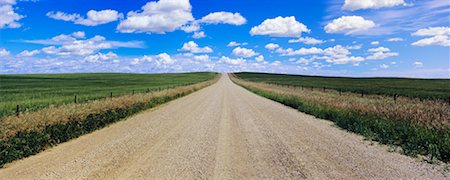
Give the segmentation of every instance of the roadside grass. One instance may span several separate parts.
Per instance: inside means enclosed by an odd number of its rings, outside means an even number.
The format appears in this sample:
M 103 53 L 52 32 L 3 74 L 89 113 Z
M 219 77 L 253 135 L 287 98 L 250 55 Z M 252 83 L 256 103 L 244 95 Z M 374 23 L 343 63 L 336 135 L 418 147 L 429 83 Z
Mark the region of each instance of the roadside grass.
M 49 106 L 36 111 L 29 111 L 25 112 L 19 116 L 6 116 L 0 119 L 0 167 L 8 163 L 37 153 L 47 148 L 102 128 L 110 124 L 123 119 L 144 110 L 186 95 L 212 84 L 217 81 L 219 75 L 215 74 L 212 77 L 196 84 L 183 86 L 146 93 L 137 93 L 133 95 L 125 95 L 117 97 L 92 100 L 86 103 L 78 104 L 72 103 L 56 106 Z
M 241 79 L 255 82 L 259 82 L 271 84 L 295 86 L 307 88 L 332 89 L 337 91 L 358 93 L 382 95 L 390 96 L 397 95 L 407 97 L 425 99 L 438 99 L 446 102 L 450 100 L 450 79 L 424 79 L 402 78 L 359 78 L 337 77 L 311 76 L 298 75 L 280 74 L 252 73 L 243 72 L 234 74 Z
M 450 111 L 450 107 L 446 104 L 440 101 L 407 98 L 401 97 L 394 101 L 389 97 L 377 95 L 367 95 L 362 98 L 359 94 L 351 93 L 342 93 L 332 90 L 313 90 L 305 88 L 289 86 L 283 86 L 271 84 L 252 82 L 240 79 L 233 75 L 231 75 L 233 82 L 257 94 L 315 116 L 319 118 L 331 120 L 339 127 L 362 135 L 371 140 L 377 141 L 383 144 L 393 145 L 401 147 L 404 154 L 412 156 L 421 155 L 427 156 L 430 159 L 437 159 L 448 163 L 450 160 L 450 120 L 448 119 Z
M 112 92 L 113 97 L 131 94 L 134 92 L 138 93 L 150 91 L 154 91 L 197 83 L 213 78 L 215 73 L 187 73 L 165 74 L 135 74 L 113 73 L 92 73 L 70 74 L 38 74 L 16 75 L 0 75 L 0 117 L 11 115 L 15 114 L 16 106 L 20 105 L 20 111 L 35 111 L 46 107 L 66 104 L 74 102 L 76 95 L 78 103 L 83 103 L 102 98 L 109 97 Z

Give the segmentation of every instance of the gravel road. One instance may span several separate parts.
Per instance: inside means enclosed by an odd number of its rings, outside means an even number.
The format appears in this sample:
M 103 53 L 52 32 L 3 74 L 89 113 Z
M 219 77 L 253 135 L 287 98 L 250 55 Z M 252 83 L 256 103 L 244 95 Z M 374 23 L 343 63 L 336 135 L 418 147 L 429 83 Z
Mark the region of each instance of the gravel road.
M 54 147 L 34 156 L 17 161 L 0 170 L 0 179 L 172 179 L 331 179 L 449 179 L 443 167 L 425 163 L 413 158 L 387 151 L 386 147 L 364 141 L 362 137 L 334 127 L 331 122 L 315 118 L 254 94 L 232 83 L 226 74 L 217 83 L 200 91 L 153 109 L 144 112 L 100 130 Z

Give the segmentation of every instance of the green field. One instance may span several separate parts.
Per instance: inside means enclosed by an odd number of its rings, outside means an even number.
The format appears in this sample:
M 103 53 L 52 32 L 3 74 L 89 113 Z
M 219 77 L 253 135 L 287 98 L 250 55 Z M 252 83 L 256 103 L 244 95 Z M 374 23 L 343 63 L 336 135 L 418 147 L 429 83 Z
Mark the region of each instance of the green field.
M 0 75 L 0 117 L 14 114 L 16 109 L 16 105 L 20 105 L 21 110 L 35 110 L 52 105 L 59 105 L 67 103 L 73 103 L 75 94 L 77 97 L 77 101 L 81 103 L 91 100 L 109 97 L 111 92 L 115 96 L 130 94 L 134 91 L 136 93 L 149 91 L 196 83 L 214 78 L 217 73 L 191 73 L 169 74 L 133 74 L 111 73 L 87 73 L 83 74 L 44 74 L 22 75 Z
M 324 88 L 347 92 L 370 94 L 388 95 L 390 96 L 396 94 L 401 96 L 425 99 L 439 99 L 447 101 L 450 96 L 450 79 L 423 79 L 401 78 L 358 78 L 336 77 L 310 76 L 297 75 L 277 74 L 255 73 L 251 73 L 244 72 L 234 74 L 241 79 L 251 81 L 283 85 L 302 86 L 308 88 Z

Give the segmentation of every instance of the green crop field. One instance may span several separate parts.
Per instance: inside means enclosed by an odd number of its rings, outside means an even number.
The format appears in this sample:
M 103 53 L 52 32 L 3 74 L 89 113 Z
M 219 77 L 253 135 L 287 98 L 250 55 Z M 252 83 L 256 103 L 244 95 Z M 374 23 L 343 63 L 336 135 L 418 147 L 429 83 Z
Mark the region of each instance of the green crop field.
M 277 74 L 255 73 L 245 73 L 235 73 L 235 75 L 241 79 L 257 82 L 269 83 L 274 84 L 284 85 L 301 86 L 309 88 L 323 88 L 341 91 L 370 94 L 388 95 L 390 96 L 396 94 L 401 96 L 425 99 L 439 99 L 447 101 L 450 96 L 450 79 L 423 79 L 401 78 L 358 78 L 336 77 L 309 76 L 297 75 Z
M 67 103 L 73 103 L 76 95 L 78 102 L 82 103 L 91 100 L 109 97 L 111 92 L 115 96 L 130 94 L 134 91 L 137 93 L 155 90 L 196 83 L 208 80 L 214 78 L 217 73 L 203 73 L 191 73 L 169 74 L 133 74 L 111 73 L 96 73 L 74 74 L 44 74 L 22 75 L 0 75 L 0 117 L 15 114 L 16 106 L 19 105 L 21 110 L 35 110 L 46 107 L 50 105 L 59 105 Z

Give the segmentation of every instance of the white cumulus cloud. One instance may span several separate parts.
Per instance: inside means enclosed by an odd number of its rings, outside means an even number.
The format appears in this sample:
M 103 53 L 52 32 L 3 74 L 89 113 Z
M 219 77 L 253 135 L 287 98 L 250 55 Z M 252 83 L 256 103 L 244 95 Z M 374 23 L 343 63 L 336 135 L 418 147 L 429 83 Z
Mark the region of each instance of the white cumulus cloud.
M 245 48 L 237 47 L 234 49 L 233 49 L 232 53 L 234 56 L 245 57 L 247 57 L 245 58 L 256 56 L 260 54 L 254 51 L 255 50 Z
M 306 44 L 312 45 L 325 43 L 327 41 L 322 40 L 309 37 L 301 37 L 297 39 L 292 39 L 287 42 L 292 43 L 296 43 L 300 42 Z
M 210 61 L 210 57 L 209 56 L 205 54 L 206 55 L 202 55 L 194 56 L 194 60 L 206 62 Z
M 434 45 L 439 46 L 450 46 L 450 41 L 449 36 L 438 35 L 429 38 L 425 38 L 412 43 L 412 45 L 417 46 L 430 46 Z
M 278 44 L 270 43 L 268 44 L 267 45 L 266 43 L 265 48 L 269 50 L 274 50 L 280 47 Z
M 258 62 L 263 62 L 265 59 L 263 55 L 260 55 L 258 56 L 254 59 Z
M 450 46 L 450 38 L 449 40 L 450 32 L 450 27 L 431 27 L 427 28 L 421 29 L 411 34 L 414 36 L 433 36 L 431 37 L 422 39 L 412 43 L 412 45 L 417 46 L 430 46 L 434 45 L 439 46 Z
M 81 31 L 75 31 L 77 32 L 73 32 L 72 35 L 73 37 L 78 38 L 85 38 L 85 32 Z
M 200 39 L 206 37 L 206 34 L 202 31 L 198 32 L 193 32 L 195 33 L 191 36 L 195 39 Z
M 207 24 L 224 24 L 241 25 L 245 24 L 247 21 L 240 13 L 236 13 L 226 12 L 220 11 L 222 12 L 217 12 L 211 13 L 203 17 L 199 20 L 199 22 Z
M 351 10 L 370 9 L 377 9 L 385 7 L 392 7 L 402 5 L 408 5 L 403 1 L 405 0 L 345 0 L 345 2 L 342 8 L 342 9 L 347 10 Z
M 34 56 L 40 53 L 40 51 L 38 50 L 33 50 L 31 51 L 25 50 L 20 53 L 16 55 L 18 56 L 16 57 L 27 57 Z
M 3 48 L 0 48 L 0 57 L 5 57 L 10 55 L 10 53 L 7 49 Z
M 181 49 L 179 50 L 183 51 L 187 51 L 193 53 L 210 53 L 214 51 L 209 47 L 207 46 L 203 47 L 199 47 L 198 44 L 197 45 L 194 41 L 190 41 L 185 43 L 184 43 Z
M 400 54 L 396 52 L 390 52 L 392 51 L 388 48 L 384 47 L 380 47 L 376 48 L 372 48 L 367 50 L 373 54 L 369 56 L 365 59 L 372 60 L 384 59 L 390 57 L 397 56 Z
M 430 27 L 428 28 L 420 29 L 413 33 L 411 34 L 414 36 L 433 36 L 442 35 L 449 36 L 450 34 L 450 27 Z
M 50 39 L 32 40 L 22 40 L 23 42 L 35 44 L 50 45 L 68 45 L 76 43 L 81 43 L 81 44 L 88 41 L 95 41 L 110 44 L 108 45 L 114 48 L 141 48 L 145 47 L 145 44 L 141 41 L 112 41 L 106 40 L 106 38 L 98 35 L 86 40 L 82 40 L 86 38 L 85 33 L 81 31 L 77 31 L 69 35 L 63 34 L 55 36 Z
M 181 27 L 189 22 L 194 20 L 191 11 L 192 8 L 189 0 L 160 0 L 158 1 L 152 1 L 147 3 L 142 7 L 140 11 L 132 11 L 128 12 L 126 19 L 122 20 L 117 27 L 117 31 L 124 33 L 152 33 L 163 34 L 167 32 L 171 32 L 181 28 Z
M 365 58 L 358 56 L 351 56 L 351 52 L 345 47 L 341 45 L 337 45 L 335 46 L 324 49 L 323 54 L 325 56 L 315 58 L 318 59 L 323 59 L 327 62 L 335 64 L 344 64 L 351 63 L 358 64 L 363 61 L 365 60 Z
M 347 35 L 360 33 L 368 30 L 374 27 L 375 27 L 375 23 L 371 20 L 367 20 L 360 16 L 342 16 L 342 17 L 335 19 L 331 22 L 326 25 L 324 29 L 327 33 L 340 33 L 345 34 Z
M 85 34 L 80 32 L 75 32 L 69 35 L 62 34 L 54 37 L 50 39 L 36 40 L 23 40 L 23 42 L 37 44 L 48 45 L 52 45 L 43 48 L 38 51 L 47 54 L 61 56 L 69 57 L 74 56 L 85 56 L 92 55 L 97 53 L 101 50 L 109 49 L 124 48 L 141 48 L 144 46 L 142 41 L 130 41 L 126 42 L 118 41 L 108 41 L 105 37 L 97 35 L 89 39 L 85 39 Z M 38 52 L 23 52 L 22 56 L 23 55 Z
M 249 44 L 245 42 L 241 43 L 233 41 L 232 41 L 228 43 L 227 47 L 234 47 L 244 45 L 242 46 Z
M 99 52 L 99 53 L 85 57 L 84 60 L 90 62 L 94 62 L 110 60 L 117 59 L 118 57 L 118 55 L 112 52 L 109 52 L 105 54 Z
M 88 26 L 95 26 L 108 23 L 110 22 L 117 21 L 120 17 L 124 16 L 123 15 L 114 10 L 108 9 L 107 10 L 103 10 L 99 11 L 91 10 L 87 12 L 86 18 L 83 17 L 79 14 L 69 14 L 62 12 L 59 11 L 55 12 L 51 11 L 46 14 L 47 16 L 53 19 L 73 22 L 77 24 Z
M 266 35 L 274 37 L 299 37 L 304 32 L 309 33 L 310 31 L 307 27 L 307 26 L 300 22 L 298 22 L 294 16 L 284 17 L 278 16 L 278 17 L 271 19 L 267 19 L 265 20 L 259 25 L 251 28 L 250 33 L 252 36 L 255 35 Z
M 138 65 L 145 62 L 147 63 L 151 63 L 152 64 L 151 68 L 160 69 L 172 69 L 174 68 L 173 64 L 175 64 L 176 60 L 177 59 L 172 58 L 169 54 L 165 53 L 161 53 L 157 55 L 145 55 L 141 57 L 135 58 L 131 61 L 130 62 L 131 65 Z
M 304 55 L 319 54 L 323 53 L 323 50 L 319 48 L 315 47 L 307 48 L 303 48 L 302 46 L 302 48 L 295 50 L 291 48 L 284 49 L 282 48 L 278 48 L 276 51 L 276 52 L 281 54 L 281 56 L 293 56 Z
M 18 21 L 23 18 L 24 18 L 24 16 L 19 14 L 14 11 L 14 9 L 13 5 L 17 4 L 16 3 L 16 0 L 0 0 L 0 29 L 7 28 L 17 28 L 21 26 L 21 25 Z
M 169 54 L 165 53 L 160 53 L 162 54 L 158 54 L 155 59 L 158 63 L 163 64 L 170 64 L 168 65 L 174 64 L 175 60 L 171 58 L 171 56 Z
M 80 56 L 91 55 L 103 49 L 111 49 L 114 47 L 109 43 L 104 42 L 105 38 L 101 36 L 93 36 L 95 37 L 85 40 L 77 40 L 71 41 L 62 45 L 63 46 L 56 47 L 58 46 L 49 46 L 42 49 L 42 53 L 43 52 L 47 54 L 50 54 L 62 56 L 75 56 L 73 55 Z
M 351 45 L 345 46 L 346 49 L 351 50 L 358 50 L 362 48 L 362 44 L 357 44 L 359 45 Z
M 181 27 L 179 28 L 182 30 L 186 32 L 187 33 L 195 32 L 200 30 L 201 27 L 200 26 L 197 22 L 193 21 L 195 22 L 189 23 L 191 24 L 184 25 Z
M 224 56 L 222 56 L 219 61 L 219 63 L 225 63 L 231 65 L 240 65 L 245 63 L 246 61 L 245 59 L 241 58 L 234 59 Z

